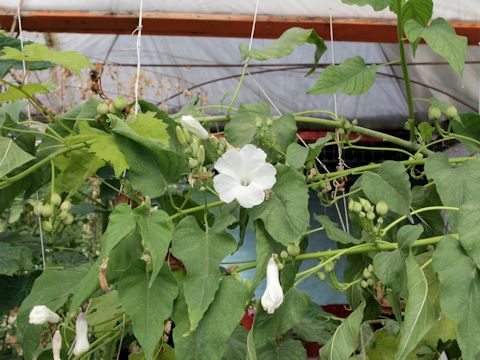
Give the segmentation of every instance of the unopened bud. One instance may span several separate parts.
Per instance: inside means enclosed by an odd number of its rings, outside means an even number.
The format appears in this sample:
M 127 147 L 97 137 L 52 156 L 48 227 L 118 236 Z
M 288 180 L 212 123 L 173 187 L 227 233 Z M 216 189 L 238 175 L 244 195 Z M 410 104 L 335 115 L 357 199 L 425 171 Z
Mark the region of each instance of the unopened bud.
M 177 126 L 176 129 L 177 138 L 180 143 L 182 146 L 186 146 L 187 144 L 187 142 L 184 133 L 183 129 L 179 126 Z
M 205 160 L 205 150 L 203 145 L 200 145 L 198 149 L 196 154 L 197 156 L 198 163 L 202 166 Z
M 61 355 L 62 342 L 62 338 L 59 330 L 56 330 L 52 338 L 52 346 L 53 360 L 61 360 Z
M 57 193 L 52 193 L 51 198 L 50 196 L 50 201 L 53 206 L 57 206 L 60 205 L 61 201 L 61 198 L 59 194 Z
M 280 254 L 280 257 L 284 259 L 288 258 L 289 254 L 284 250 L 282 250 Z

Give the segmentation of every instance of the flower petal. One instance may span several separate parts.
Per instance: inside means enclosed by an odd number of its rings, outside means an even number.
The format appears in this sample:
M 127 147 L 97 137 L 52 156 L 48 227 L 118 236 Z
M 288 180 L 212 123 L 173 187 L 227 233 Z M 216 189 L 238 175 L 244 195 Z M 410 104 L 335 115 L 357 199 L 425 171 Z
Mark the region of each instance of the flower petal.
M 265 193 L 260 189 L 251 184 L 248 186 L 241 186 L 237 187 L 236 198 L 241 206 L 245 208 L 251 208 L 254 206 L 258 205 L 264 201 L 265 197 Z
M 239 183 L 241 180 L 241 169 L 242 159 L 240 153 L 237 149 L 233 148 L 225 152 L 222 157 L 218 159 L 214 166 L 215 169 L 220 173 L 229 175 L 234 178 L 238 179 Z
M 208 133 L 202 125 L 193 116 L 187 115 L 181 117 L 181 125 L 194 135 L 196 135 L 203 140 L 208 139 L 209 135 Z
M 276 176 L 276 170 L 274 166 L 268 163 L 265 163 L 258 167 L 250 174 L 251 183 L 257 188 L 262 190 L 271 189 L 276 182 L 275 174 Z
M 219 194 L 220 199 L 226 203 L 229 203 L 236 199 L 239 188 L 242 188 L 240 181 L 226 173 L 222 173 L 215 176 L 213 179 L 214 188 Z

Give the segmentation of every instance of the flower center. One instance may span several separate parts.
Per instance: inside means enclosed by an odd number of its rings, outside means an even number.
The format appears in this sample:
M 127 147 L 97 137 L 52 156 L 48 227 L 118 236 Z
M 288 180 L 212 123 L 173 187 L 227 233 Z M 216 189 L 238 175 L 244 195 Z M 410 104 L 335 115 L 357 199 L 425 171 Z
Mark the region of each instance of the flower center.
M 241 185 L 244 186 L 246 186 L 250 185 L 250 180 L 248 179 L 242 179 L 241 181 Z

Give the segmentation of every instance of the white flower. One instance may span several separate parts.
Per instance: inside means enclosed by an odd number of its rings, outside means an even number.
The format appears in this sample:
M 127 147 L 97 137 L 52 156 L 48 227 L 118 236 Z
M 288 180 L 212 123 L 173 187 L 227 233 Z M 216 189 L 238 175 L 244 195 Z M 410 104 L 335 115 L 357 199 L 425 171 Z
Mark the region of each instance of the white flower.
M 76 320 L 76 326 L 75 345 L 73 350 L 73 354 L 77 356 L 87 351 L 88 351 L 90 345 L 88 339 L 88 324 L 84 313 L 80 313 Z
M 265 199 L 265 194 L 264 190 L 271 189 L 276 181 L 276 170 L 273 165 L 266 163 L 266 153 L 253 145 L 248 144 L 239 149 L 231 148 L 216 162 L 214 167 L 220 173 L 213 178 L 214 187 L 222 201 L 229 203 L 236 199 L 243 208 L 251 208 L 262 203 Z
M 202 125 L 192 116 L 188 115 L 186 116 L 182 116 L 181 119 L 181 125 L 193 134 L 204 140 L 209 138 L 209 134 L 208 133 Z
M 61 320 L 60 319 L 59 315 L 54 312 L 44 305 L 36 305 L 38 306 L 34 306 L 29 315 L 29 323 L 38 325 L 43 324 L 47 322 L 52 323 L 57 323 Z
M 267 284 L 266 289 L 264 293 L 261 298 L 261 303 L 264 310 L 269 314 L 273 314 L 276 309 L 282 304 L 283 300 L 283 291 L 279 279 L 279 271 L 277 265 L 272 255 L 267 265 Z
M 60 357 L 62 345 L 62 338 L 59 330 L 56 330 L 52 338 L 52 344 L 53 360 L 61 360 L 61 355 Z

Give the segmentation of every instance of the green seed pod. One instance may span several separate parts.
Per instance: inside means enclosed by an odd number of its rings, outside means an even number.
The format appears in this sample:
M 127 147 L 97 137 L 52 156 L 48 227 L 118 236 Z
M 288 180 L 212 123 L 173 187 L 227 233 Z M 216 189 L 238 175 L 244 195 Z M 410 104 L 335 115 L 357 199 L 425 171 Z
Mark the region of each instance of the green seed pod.
M 52 205 L 48 204 L 46 204 L 42 206 L 41 216 L 42 215 L 44 217 L 50 217 L 53 213 L 53 209 Z
M 353 209 L 354 212 L 357 213 L 361 213 L 362 211 L 362 205 L 358 202 L 354 202 Z
M 196 159 L 190 158 L 189 159 L 189 164 L 190 168 L 196 168 L 198 165 L 198 161 Z
M 287 246 L 287 250 L 288 254 L 294 257 L 298 256 L 299 255 L 301 250 L 299 245 L 292 243 Z
M 374 280 L 372 278 L 368 278 L 370 279 L 367 279 L 367 285 L 369 286 L 373 286 L 374 284 Z
M 119 96 L 121 97 L 116 98 L 113 102 L 114 107 L 119 111 L 123 111 L 127 105 L 127 102 L 125 97 L 123 96 Z
M 42 228 L 47 232 L 51 232 L 53 230 L 53 226 L 51 222 L 52 221 L 43 221 L 42 224 Z
M 187 146 L 187 142 L 183 131 L 181 127 L 179 126 L 176 127 L 176 132 L 177 138 L 181 145 L 183 146 Z
M 277 253 L 273 253 L 272 255 L 275 261 L 278 261 L 279 257 Z
M 387 204 L 385 201 L 381 200 L 376 205 L 376 210 L 377 214 L 381 216 L 385 216 L 388 212 L 389 209 Z
M 372 273 L 374 269 L 373 265 L 371 264 L 369 264 L 367 268 L 370 273 Z
M 362 280 L 360 284 L 362 288 L 368 288 L 368 284 L 366 280 Z
M 57 206 L 61 204 L 61 196 L 57 193 L 52 193 L 51 198 L 50 196 L 50 201 L 53 206 Z
M 255 124 L 257 128 L 261 128 L 263 125 L 263 121 L 259 118 L 257 118 L 255 122 Z
M 321 281 L 324 281 L 326 278 L 326 276 L 324 272 L 317 272 L 316 274 L 317 278 Z
M 281 271 L 284 269 L 284 264 L 282 263 L 277 263 L 278 270 Z
M 371 205 L 369 201 L 363 198 L 359 198 L 359 201 L 364 208 Z
M 421 153 L 418 153 L 414 154 L 415 159 L 418 160 L 422 160 L 424 157 L 425 156 Z
M 446 114 L 448 118 L 454 118 L 458 116 L 458 112 L 455 106 L 449 106 L 446 110 Z
M 60 207 L 61 210 L 69 211 L 71 209 L 72 205 L 70 201 L 67 200 L 63 202 Z
M 268 126 L 272 126 L 273 122 L 272 123 L 272 119 L 268 118 L 266 121 L 266 125 Z
M 205 160 L 205 150 L 203 145 L 200 145 L 197 152 L 197 159 L 199 163 L 199 164 L 203 164 Z
M 43 206 L 41 202 L 36 202 L 33 209 L 33 212 L 37 217 L 42 215 L 42 210 Z
M 366 216 L 365 212 L 361 211 L 360 210 L 359 216 L 360 218 L 364 218 Z
M 115 114 L 117 111 L 114 105 L 112 104 L 114 103 L 111 103 L 108 108 L 109 113 Z
M 328 273 L 333 271 L 334 269 L 334 265 L 333 263 L 330 263 L 326 264 L 324 268 L 325 272 L 327 272 Z
M 284 259 L 288 258 L 289 254 L 284 250 L 282 250 L 280 254 L 280 257 Z
M 63 219 L 63 223 L 66 225 L 68 225 L 72 224 L 74 220 L 73 215 L 69 213 L 65 219 Z
M 366 280 L 367 279 L 371 277 L 371 273 L 368 270 L 368 268 L 365 268 L 363 271 L 363 276 Z
M 186 143 L 190 143 L 191 142 L 191 138 L 190 133 L 187 129 L 183 128 L 184 138 L 185 136 Z
M 375 213 L 371 211 L 368 211 L 366 215 L 366 218 L 369 220 L 374 220 L 375 218 Z
M 434 121 L 438 121 L 441 117 L 441 110 L 438 108 L 434 106 L 430 106 L 428 110 L 428 116 L 430 120 Z
M 108 113 L 109 111 L 109 106 L 108 104 L 104 102 L 100 102 L 97 106 L 96 109 L 98 114 L 104 115 Z
M 198 151 L 200 145 L 199 142 L 198 138 L 194 138 L 191 144 L 191 147 L 192 153 L 196 155 Z
M 68 216 L 70 213 L 67 211 L 63 210 L 61 211 L 60 211 L 59 215 L 58 215 L 61 220 L 65 220 Z
M 350 199 L 348 203 L 348 207 L 349 211 L 353 211 L 355 202 L 354 200 Z
M 377 220 L 377 224 L 383 224 L 384 221 L 382 217 L 379 217 Z

